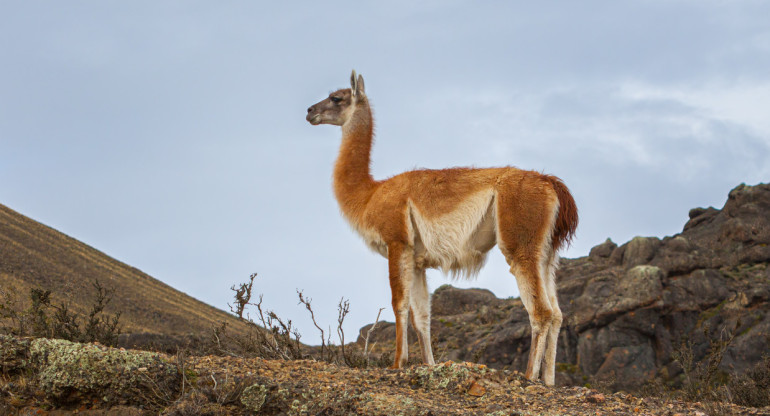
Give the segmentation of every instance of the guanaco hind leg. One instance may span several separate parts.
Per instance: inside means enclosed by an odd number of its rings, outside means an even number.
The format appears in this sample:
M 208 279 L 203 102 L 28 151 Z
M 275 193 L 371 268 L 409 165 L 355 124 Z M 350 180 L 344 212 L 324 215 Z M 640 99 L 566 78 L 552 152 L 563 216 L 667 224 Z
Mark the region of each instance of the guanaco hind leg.
M 521 193 L 517 195 L 498 193 L 498 244 L 516 279 L 522 301 L 528 313 L 532 333 L 530 350 L 526 373 L 527 378 L 534 380 L 540 378 L 541 368 L 544 376 L 543 381 L 548 385 L 554 384 L 556 344 L 562 319 L 557 300 L 553 273 L 555 269 L 555 256 L 552 249 L 551 241 L 558 205 L 555 195 L 543 194 L 541 189 L 531 187 L 528 194 Z
M 526 377 L 532 380 L 538 380 L 542 363 L 549 339 L 549 335 L 554 313 L 547 293 L 545 282 L 540 276 L 539 267 L 535 261 L 521 259 L 511 262 L 511 272 L 515 275 L 522 301 L 528 313 L 532 333 L 530 351 L 526 373 Z
M 553 385 L 555 377 L 555 363 L 558 338 L 563 318 L 561 310 L 558 303 L 555 279 L 555 274 L 558 264 L 559 258 L 557 254 L 551 251 L 546 262 L 545 273 L 547 296 L 550 302 L 550 305 L 553 311 L 552 320 L 549 330 L 545 355 L 545 366 L 543 374 L 543 380 L 546 385 Z

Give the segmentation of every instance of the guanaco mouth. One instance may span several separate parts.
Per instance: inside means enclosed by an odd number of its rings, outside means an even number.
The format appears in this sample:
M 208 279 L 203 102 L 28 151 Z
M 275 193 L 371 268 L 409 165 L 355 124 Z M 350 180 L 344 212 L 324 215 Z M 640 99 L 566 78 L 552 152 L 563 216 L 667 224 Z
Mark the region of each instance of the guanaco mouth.
M 309 116 L 308 115 L 307 120 L 308 122 L 313 125 L 317 125 L 320 124 L 320 114 L 316 114 L 311 117 Z

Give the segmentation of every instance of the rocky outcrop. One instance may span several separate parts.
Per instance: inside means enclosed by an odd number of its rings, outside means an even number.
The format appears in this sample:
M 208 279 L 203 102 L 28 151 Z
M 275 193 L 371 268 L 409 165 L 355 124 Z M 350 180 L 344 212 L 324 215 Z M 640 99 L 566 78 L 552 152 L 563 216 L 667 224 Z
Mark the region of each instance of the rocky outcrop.
M 580 384 L 599 381 L 618 389 L 635 389 L 654 377 L 675 381 L 682 369 L 672 360 L 672 352 L 689 342 L 696 361 L 704 359 L 710 352 L 710 341 L 729 332 L 736 335 L 724 356 L 719 370 L 727 374 L 745 371 L 759 361 L 770 349 L 770 185 L 747 186 L 742 184 L 731 191 L 723 208 L 698 208 L 691 210 L 682 233 L 661 239 L 654 237 L 637 237 L 619 246 L 609 239 L 591 250 L 589 256 L 576 259 L 562 259 L 557 278 L 560 304 L 565 316 L 560 338 L 557 383 Z M 432 327 L 437 360 L 453 359 L 479 362 L 494 368 L 524 371 L 530 342 L 530 330 L 526 312 L 518 299 L 494 299 L 478 289 L 464 290 L 443 286 L 435 292 Z M 391 334 L 378 333 L 373 334 L 382 342 Z

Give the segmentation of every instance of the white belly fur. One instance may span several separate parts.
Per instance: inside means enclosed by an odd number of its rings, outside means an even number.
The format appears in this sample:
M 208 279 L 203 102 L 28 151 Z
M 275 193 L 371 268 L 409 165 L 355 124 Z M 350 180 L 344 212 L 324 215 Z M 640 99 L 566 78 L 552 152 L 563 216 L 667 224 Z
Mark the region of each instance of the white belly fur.
M 455 210 L 433 219 L 428 219 L 421 215 L 419 209 L 410 202 L 408 216 L 409 236 L 414 245 L 417 265 L 425 267 L 437 267 L 454 278 L 474 278 L 486 261 L 486 253 L 496 244 L 495 195 L 491 188 L 474 194 L 458 205 Z

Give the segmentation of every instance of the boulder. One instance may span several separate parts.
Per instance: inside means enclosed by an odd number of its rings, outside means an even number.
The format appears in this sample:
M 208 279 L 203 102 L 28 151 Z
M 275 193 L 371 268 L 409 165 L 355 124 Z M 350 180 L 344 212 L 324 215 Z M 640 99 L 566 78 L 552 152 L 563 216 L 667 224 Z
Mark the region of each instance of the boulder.
M 717 271 L 713 269 L 702 269 L 685 276 L 669 280 L 667 289 L 665 293 L 665 303 L 675 308 L 682 310 L 704 310 L 716 305 L 725 299 L 730 293 L 726 285 L 725 278 Z
M 659 301 L 662 296 L 662 280 L 665 276 L 662 270 L 658 267 L 646 265 L 640 265 L 626 271 L 619 271 L 615 273 L 605 273 L 596 275 L 586 283 L 582 292 L 576 299 L 570 301 L 574 307 L 567 308 L 574 316 L 573 323 L 583 327 L 590 325 L 605 323 L 628 311 L 644 307 Z
M 617 248 L 617 244 L 615 244 L 609 237 L 605 242 L 594 247 L 590 250 L 589 254 L 589 258 L 609 258 L 614 250 Z
M 655 374 L 656 368 L 653 349 L 650 345 L 646 344 L 632 346 L 618 347 L 612 348 L 608 354 L 604 362 L 597 371 L 595 377 L 598 381 L 608 383 L 612 389 L 633 390 L 639 388 L 646 382 L 652 379 Z
M 443 285 L 436 289 L 431 300 L 433 316 L 445 316 L 454 315 L 476 310 L 483 305 L 493 305 L 499 303 L 497 297 L 490 291 L 486 289 L 461 289 L 455 288 L 450 285 Z
M 627 243 L 625 251 L 624 251 L 622 263 L 624 267 L 628 268 L 648 263 L 654 256 L 661 242 L 657 237 L 636 237 Z

